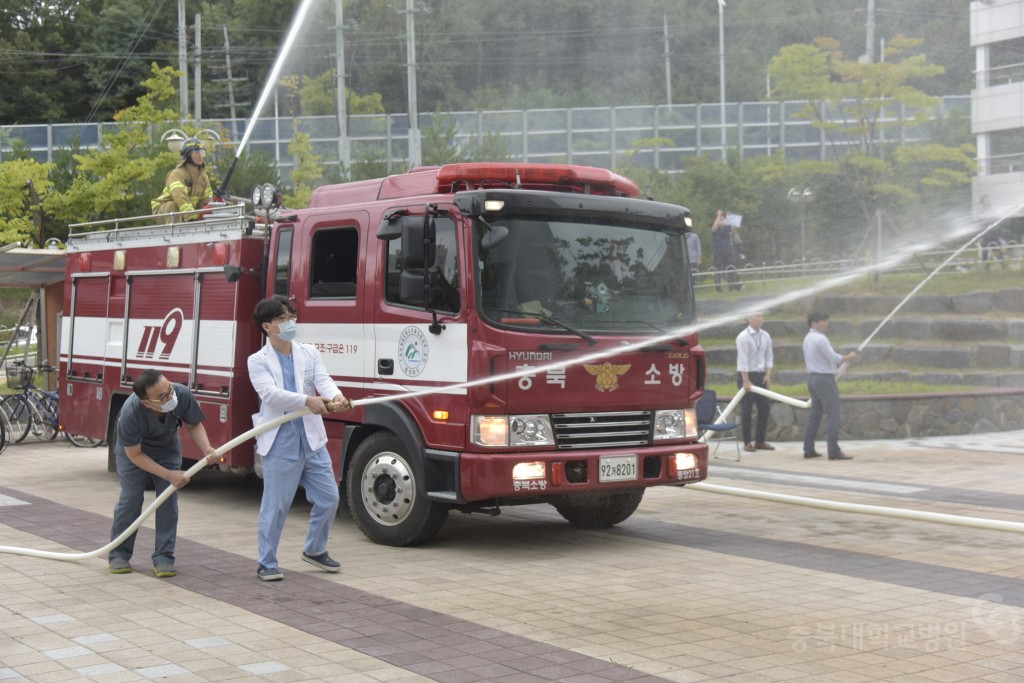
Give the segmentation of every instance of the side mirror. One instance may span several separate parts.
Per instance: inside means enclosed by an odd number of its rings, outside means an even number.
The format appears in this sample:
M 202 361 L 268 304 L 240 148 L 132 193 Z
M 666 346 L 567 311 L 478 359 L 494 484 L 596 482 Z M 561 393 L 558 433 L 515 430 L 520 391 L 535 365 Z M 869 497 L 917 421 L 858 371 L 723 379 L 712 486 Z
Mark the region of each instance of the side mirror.
M 383 219 L 376 232 L 376 238 L 386 241 L 390 241 L 400 237 L 402 228 L 401 215 L 389 212 Z
M 481 239 L 481 247 L 484 251 L 488 251 L 502 244 L 508 236 L 509 232 L 507 227 L 502 225 L 494 226 L 484 223 L 488 229 Z M 483 218 L 479 218 L 480 221 L 483 222 Z
M 401 273 L 399 283 L 399 299 L 402 303 L 413 306 L 424 306 L 426 301 L 426 290 L 428 286 L 427 274 L 421 270 L 405 270 Z
M 401 243 L 402 265 L 403 269 L 422 269 L 434 266 L 435 256 L 435 224 L 432 216 L 424 215 L 423 217 L 409 216 L 401 218 Z

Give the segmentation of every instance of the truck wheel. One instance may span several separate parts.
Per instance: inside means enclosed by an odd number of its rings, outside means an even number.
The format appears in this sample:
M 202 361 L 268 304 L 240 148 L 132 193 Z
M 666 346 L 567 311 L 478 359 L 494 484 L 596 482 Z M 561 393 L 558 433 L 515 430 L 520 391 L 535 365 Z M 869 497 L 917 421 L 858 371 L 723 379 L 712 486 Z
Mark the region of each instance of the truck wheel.
M 416 479 L 416 474 L 401 442 L 395 435 L 387 432 L 379 432 L 368 437 L 356 450 L 350 463 L 347 480 L 348 502 L 356 524 L 366 537 L 379 544 L 393 546 L 410 546 L 427 541 L 440 530 L 447 518 L 448 506 L 428 499 Z
M 611 527 L 627 519 L 635 512 L 643 498 L 645 489 L 637 488 L 623 491 L 603 493 L 587 493 L 561 498 L 551 503 L 562 517 L 576 527 L 586 529 L 599 529 Z

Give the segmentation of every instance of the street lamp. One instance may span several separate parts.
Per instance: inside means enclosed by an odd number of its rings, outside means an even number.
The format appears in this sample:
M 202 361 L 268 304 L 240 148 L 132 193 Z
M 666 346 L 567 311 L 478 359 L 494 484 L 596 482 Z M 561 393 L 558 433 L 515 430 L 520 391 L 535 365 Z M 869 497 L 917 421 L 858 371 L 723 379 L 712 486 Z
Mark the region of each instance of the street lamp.
M 801 254 L 801 262 L 806 264 L 806 224 L 805 217 L 807 204 L 814 200 L 814 193 L 812 189 L 808 187 L 801 188 L 791 188 L 787 196 L 790 201 L 798 204 L 800 211 L 800 224 L 801 236 L 800 240 Z
M 180 151 L 182 145 L 187 138 L 191 137 L 195 137 L 203 141 L 207 148 L 212 151 L 220 141 L 221 137 L 219 133 L 212 129 L 203 129 L 191 136 L 180 129 L 173 128 L 164 132 L 161 136 L 161 142 L 164 142 L 169 150 L 176 153 Z
M 179 129 L 170 129 L 161 135 L 161 142 L 164 142 L 167 146 L 169 150 L 176 153 L 179 152 L 184 141 L 188 137 L 184 132 Z
M 725 86 L 725 63 L 724 40 L 724 16 L 725 0 L 718 0 L 719 5 L 718 10 L 719 19 L 718 23 L 719 33 L 719 74 L 720 104 L 720 119 L 721 151 L 722 159 L 726 160 L 726 148 L 727 144 L 726 121 Z

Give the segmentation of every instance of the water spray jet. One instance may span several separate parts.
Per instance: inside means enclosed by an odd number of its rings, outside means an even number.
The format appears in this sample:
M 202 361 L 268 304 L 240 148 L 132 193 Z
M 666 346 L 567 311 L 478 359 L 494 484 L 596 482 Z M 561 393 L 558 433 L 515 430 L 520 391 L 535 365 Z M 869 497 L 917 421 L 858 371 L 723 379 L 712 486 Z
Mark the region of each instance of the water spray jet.
M 303 0 L 297 11 L 279 55 L 268 77 L 266 85 L 259 99 L 236 150 L 235 155 L 216 194 L 224 197 L 236 166 L 244 149 L 247 145 L 258 118 L 262 112 L 276 84 L 285 61 L 293 46 L 310 8 L 315 0 Z

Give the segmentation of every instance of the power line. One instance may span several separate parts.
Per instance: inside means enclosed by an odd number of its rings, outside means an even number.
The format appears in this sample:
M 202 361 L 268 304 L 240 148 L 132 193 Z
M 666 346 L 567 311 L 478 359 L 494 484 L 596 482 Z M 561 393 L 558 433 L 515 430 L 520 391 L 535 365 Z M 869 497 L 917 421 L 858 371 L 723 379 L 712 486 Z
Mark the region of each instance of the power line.
M 105 88 L 96 101 L 85 120 L 86 123 L 91 122 L 103 101 L 113 88 L 116 81 L 128 63 L 128 59 L 140 42 L 144 36 L 146 31 L 163 5 L 166 0 L 157 0 L 149 14 L 148 18 L 144 18 L 144 26 L 140 25 L 129 48 L 124 53 L 108 80 Z

